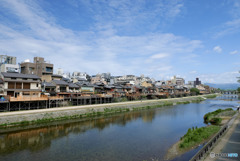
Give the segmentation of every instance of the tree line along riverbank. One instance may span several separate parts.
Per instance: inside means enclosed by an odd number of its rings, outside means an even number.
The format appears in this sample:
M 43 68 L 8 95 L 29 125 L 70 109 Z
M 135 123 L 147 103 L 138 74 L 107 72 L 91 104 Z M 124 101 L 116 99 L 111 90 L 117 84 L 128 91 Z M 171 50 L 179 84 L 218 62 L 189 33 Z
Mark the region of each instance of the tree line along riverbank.
M 125 112 L 155 108 L 166 106 L 172 106 L 177 104 L 181 104 L 194 103 L 200 102 L 208 98 L 213 98 L 217 96 L 217 94 L 209 94 L 211 95 L 193 96 L 180 98 L 162 99 L 152 100 L 140 101 L 136 101 L 120 103 L 115 103 L 96 105 L 78 106 L 47 109 L 36 110 L 26 111 L 8 112 L 0 113 L 0 128 L 6 128 L 16 126 L 47 123 L 60 120 L 77 119 L 82 118 L 87 119 L 85 118 L 93 119 L 91 118 L 102 116 Z

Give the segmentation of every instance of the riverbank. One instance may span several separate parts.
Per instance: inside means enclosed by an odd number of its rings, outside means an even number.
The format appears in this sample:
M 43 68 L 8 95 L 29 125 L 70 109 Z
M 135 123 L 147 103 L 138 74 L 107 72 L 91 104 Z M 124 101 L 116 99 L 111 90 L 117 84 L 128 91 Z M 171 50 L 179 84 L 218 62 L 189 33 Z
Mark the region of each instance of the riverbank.
M 176 143 L 170 148 L 165 156 L 166 161 L 167 160 L 171 160 L 189 151 L 198 147 L 198 146 L 207 142 L 220 130 L 220 126 L 213 126 L 216 125 L 216 123 L 215 122 L 211 122 L 214 125 L 209 125 L 205 127 L 188 129 L 188 132 Z M 233 118 L 236 113 L 236 111 L 234 111 L 231 109 L 227 109 L 223 110 L 219 109 L 219 110 L 205 114 L 204 119 L 205 122 L 210 122 L 211 119 L 213 118 L 217 118 L 221 121 L 217 123 L 217 125 L 221 125 L 224 126 L 229 120 Z M 222 119 L 223 117 L 224 119 L 224 120 Z
M 172 105 L 203 101 L 207 98 L 217 96 L 212 94 L 210 95 L 193 96 L 187 97 L 177 98 L 165 99 L 149 100 L 139 101 L 135 101 L 119 103 L 114 103 L 94 105 L 79 106 L 75 106 L 56 108 L 46 109 L 34 110 L 24 111 L 6 112 L 0 113 L 0 128 L 5 128 L 10 126 L 29 125 L 29 124 L 44 123 L 59 120 L 65 120 L 79 118 L 92 118 L 97 116 L 114 114 L 115 113 L 126 112 L 136 110 L 141 110 L 145 109 L 156 108 L 164 106 L 172 106 Z
M 239 159 L 239 149 L 240 146 L 238 142 L 239 138 L 238 136 L 240 123 L 240 114 L 238 113 L 237 112 L 235 119 L 231 120 L 228 125 L 229 127 L 227 131 L 224 135 L 223 137 L 222 137 L 217 141 L 215 146 L 205 155 L 203 160 L 205 161 L 222 160 L 227 160 L 227 159 L 223 157 L 224 158 L 218 157 L 214 157 L 210 155 L 211 152 L 217 154 L 223 153 L 227 153 L 231 152 L 232 153 L 237 152 L 238 154 L 238 158 L 234 158 L 237 159 Z M 232 147 L 231 150 L 231 151 L 226 150 L 230 145 Z M 234 136 L 235 134 L 235 138 Z
M 216 132 L 217 133 L 220 129 L 222 127 L 218 126 L 206 126 L 208 127 L 203 127 L 195 129 L 192 129 L 190 128 L 187 133 L 176 143 L 170 148 L 165 156 L 165 160 L 171 160 L 189 151 L 198 147 L 198 146 L 203 144 L 212 138 Z

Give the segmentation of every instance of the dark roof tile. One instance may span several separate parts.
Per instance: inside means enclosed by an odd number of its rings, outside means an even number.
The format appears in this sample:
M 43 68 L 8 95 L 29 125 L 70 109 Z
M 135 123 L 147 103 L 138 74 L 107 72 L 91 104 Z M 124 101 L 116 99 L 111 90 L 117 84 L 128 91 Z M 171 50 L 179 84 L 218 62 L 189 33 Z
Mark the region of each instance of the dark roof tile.
M 68 83 L 62 80 L 53 80 L 54 81 L 51 81 L 57 85 L 66 85 L 67 87 Z
M 44 86 L 45 83 L 45 87 L 56 87 L 56 85 L 50 82 L 42 82 L 42 86 Z
M 70 83 L 68 84 L 70 88 L 79 88 L 79 86 L 73 83 Z
M 39 76 L 33 74 L 29 74 L 15 73 L 9 73 L 3 72 L 0 74 L 2 74 L 4 78 L 21 78 L 36 79 L 40 79 L 40 77 L 37 77 Z

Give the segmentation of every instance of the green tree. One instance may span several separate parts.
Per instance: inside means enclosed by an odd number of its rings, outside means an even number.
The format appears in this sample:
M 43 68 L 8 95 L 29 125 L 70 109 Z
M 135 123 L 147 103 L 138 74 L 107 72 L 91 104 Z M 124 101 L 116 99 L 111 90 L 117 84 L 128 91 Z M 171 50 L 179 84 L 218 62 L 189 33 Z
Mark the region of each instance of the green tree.
M 240 83 L 240 77 L 237 77 L 238 81 L 237 79 L 237 82 Z M 240 71 L 239 72 L 240 74 Z
M 196 88 L 191 88 L 190 90 L 191 94 L 195 95 L 199 95 L 200 94 L 200 90 Z
M 238 93 L 240 93 L 240 87 L 238 87 L 237 90 Z

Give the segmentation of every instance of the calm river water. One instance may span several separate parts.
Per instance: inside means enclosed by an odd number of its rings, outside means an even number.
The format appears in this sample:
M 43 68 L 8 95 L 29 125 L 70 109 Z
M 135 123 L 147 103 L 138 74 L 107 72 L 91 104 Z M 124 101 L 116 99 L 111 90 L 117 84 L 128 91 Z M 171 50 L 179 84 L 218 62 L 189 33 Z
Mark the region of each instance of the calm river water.
M 228 100 L 221 99 L 233 99 L 230 97 L 219 97 L 215 99 L 211 99 L 198 103 L 194 103 L 183 105 L 179 105 L 148 110 L 124 113 L 112 116 L 87 121 L 79 120 L 73 120 L 66 122 L 58 122 L 39 127 L 33 127 L 29 129 L 15 131 L 6 133 L 0 132 L 0 160 L 6 161 L 10 160 L 14 161 L 19 160 L 44 161 L 67 161 L 71 160 L 102 161 L 124 161 L 163 160 L 168 148 L 176 142 L 187 132 L 188 128 L 205 126 L 203 121 L 203 117 L 206 113 L 220 108 L 224 109 L 238 105 L 238 99 Z M 199 148 L 189 152 L 174 160 L 189 160 L 197 151 Z

